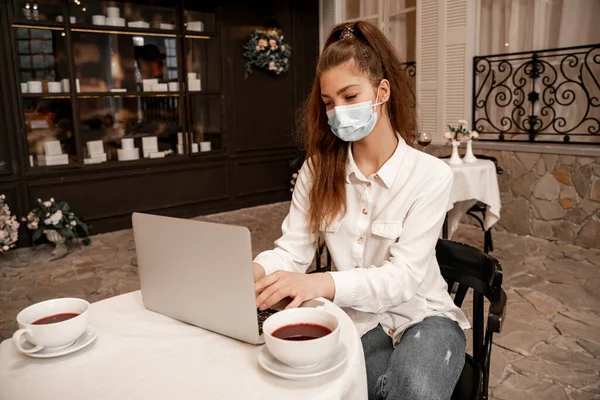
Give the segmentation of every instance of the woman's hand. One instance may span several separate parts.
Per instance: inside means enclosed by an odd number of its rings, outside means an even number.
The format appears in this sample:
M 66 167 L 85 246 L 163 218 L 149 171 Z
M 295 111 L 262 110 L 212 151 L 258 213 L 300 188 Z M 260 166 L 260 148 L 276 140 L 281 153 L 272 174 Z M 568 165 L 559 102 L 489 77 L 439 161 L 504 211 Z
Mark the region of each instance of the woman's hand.
M 333 279 L 328 273 L 307 274 L 283 271 L 278 271 L 270 275 L 260 278 L 255 284 L 255 290 L 258 295 L 256 302 L 257 308 L 264 310 L 269 308 L 286 297 L 290 297 L 294 299 L 285 309 L 296 308 L 304 302 L 319 297 L 323 297 L 333 301 L 335 294 L 335 287 Z

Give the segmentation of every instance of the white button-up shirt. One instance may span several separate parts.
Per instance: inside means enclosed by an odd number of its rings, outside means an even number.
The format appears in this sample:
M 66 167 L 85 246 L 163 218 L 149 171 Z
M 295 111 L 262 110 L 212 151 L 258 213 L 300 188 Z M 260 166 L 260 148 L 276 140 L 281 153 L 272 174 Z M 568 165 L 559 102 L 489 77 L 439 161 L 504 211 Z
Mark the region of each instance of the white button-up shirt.
M 461 310 L 453 304 L 435 257 L 435 248 L 449 203 L 453 179 L 452 171 L 443 161 L 409 147 L 401 137 L 393 155 L 376 174 L 366 178 L 356 166 L 349 145 L 346 175 L 346 211 L 326 227 L 323 222 L 321 231 L 335 266 L 330 273 L 335 283 L 335 303 L 349 314 L 361 335 L 380 324 L 389 335 L 395 338 L 396 345 L 405 329 L 429 316 L 442 315 L 458 322 L 463 329 L 470 328 L 469 321 Z M 276 248 L 259 254 L 254 261 L 263 266 L 267 275 L 279 270 L 306 272 L 314 257 L 318 238 L 309 232 L 307 217 L 312 176 L 306 163 L 299 172 L 293 195 L 290 211 L 282 226 L 282 237 L 275 242 Z

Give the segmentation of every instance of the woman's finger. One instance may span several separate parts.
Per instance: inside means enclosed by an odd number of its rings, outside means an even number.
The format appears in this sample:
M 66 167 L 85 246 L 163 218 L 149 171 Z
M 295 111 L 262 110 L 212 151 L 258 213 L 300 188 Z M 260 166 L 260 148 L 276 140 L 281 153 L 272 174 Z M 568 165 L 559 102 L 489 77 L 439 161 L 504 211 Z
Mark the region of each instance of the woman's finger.
M 264 310 L 269 308 L 280 301 L 284 298 L 289 296 L 290 291 L 288 287 L 283 287 L 276 290 L 267 298 L 260 304 L 259 308 L 260 310 Z
M 268 287 L 272 285 L 276 282 L 277 282 L 280 276 L 280 274 L 275 273 L 264 277 L 258 280 L 255 284 L 255 293 L 259 294 Z
M 256 304 L 257 308 L 260 308 L 268 298 L 269 298 L 284 285 L 281 281 L 277 281 L 263 290 L 257 297 L 256 300 Z

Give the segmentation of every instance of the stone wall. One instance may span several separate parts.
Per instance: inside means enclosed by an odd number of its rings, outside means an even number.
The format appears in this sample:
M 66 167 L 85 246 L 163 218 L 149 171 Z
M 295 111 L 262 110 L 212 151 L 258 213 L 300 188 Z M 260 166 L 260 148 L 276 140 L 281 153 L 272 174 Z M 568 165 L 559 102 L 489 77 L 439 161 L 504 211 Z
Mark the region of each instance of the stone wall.
M 501 218 L 494 229 L 522 235 L 529 235 L 565 244 L 573 244 L 588 248 L 600 248 L 600 157 L 590 157 L 476 149 L 475 153 L 495 157 L 505 172 L 498 177 L 502 201 Z M 427 151 L 436 156 L 450 154 L 450 148 L 442 146 L 432 146 Z

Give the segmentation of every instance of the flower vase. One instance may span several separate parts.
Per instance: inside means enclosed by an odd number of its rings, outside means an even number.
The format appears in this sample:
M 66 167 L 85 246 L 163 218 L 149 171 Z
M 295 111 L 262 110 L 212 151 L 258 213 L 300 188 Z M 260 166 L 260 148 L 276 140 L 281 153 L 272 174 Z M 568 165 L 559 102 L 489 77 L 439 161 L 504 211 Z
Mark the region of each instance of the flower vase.
M 465 156 L 463 157 L 463 161 L 466 163 L 474 163 L 478 160 L 477 159 L 473 153 L 472 146 L 472 139 L 468 139 L 467 144 L 467 148 Z
M 453 141 L 452 144 L 452 154 L 449 160 L 448 164 L 451 165 L 458 165 L 463 164 L 463 160 L 461 159 L 459 154 L 458 151 L 458 147 L 461 143 L 458 141 Z
M 55 230 L 44 230 L 43 232 L 50 243 L 51 241 L 55 246 L 54 250 L 52 251 L 52 255 L 55 256 L 58 254 L 66 254 L 67 250 L 65 243 L 65 238 L 59 233 Z

